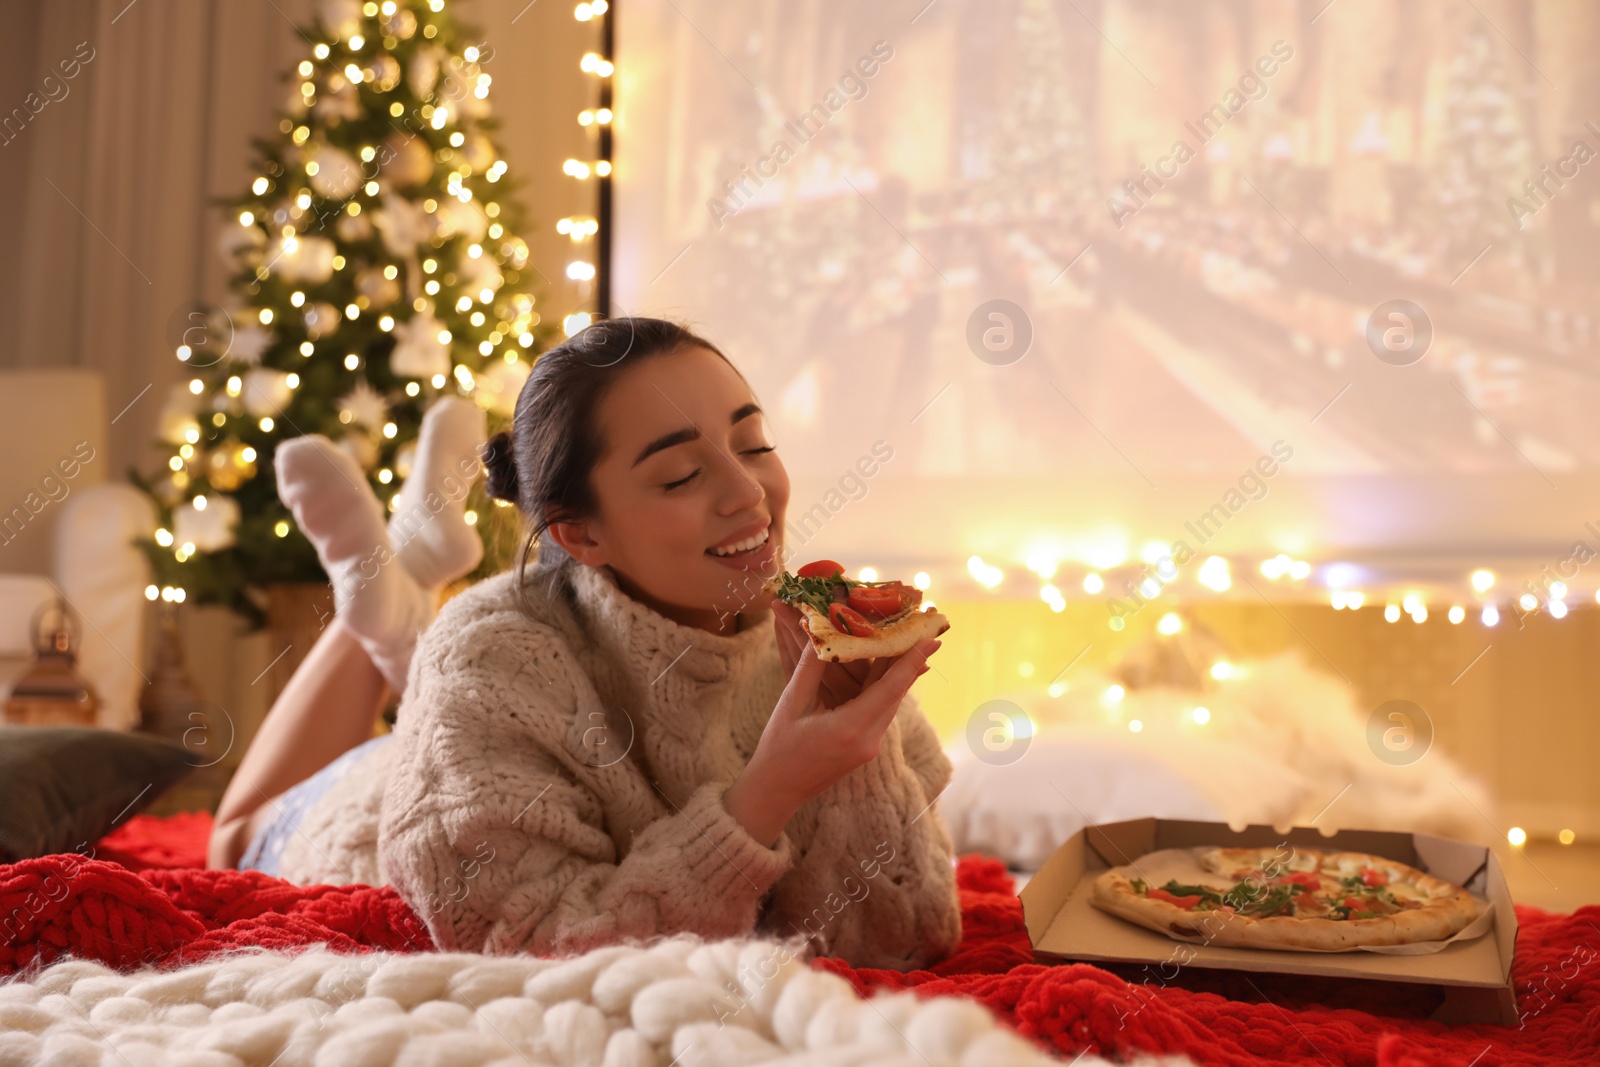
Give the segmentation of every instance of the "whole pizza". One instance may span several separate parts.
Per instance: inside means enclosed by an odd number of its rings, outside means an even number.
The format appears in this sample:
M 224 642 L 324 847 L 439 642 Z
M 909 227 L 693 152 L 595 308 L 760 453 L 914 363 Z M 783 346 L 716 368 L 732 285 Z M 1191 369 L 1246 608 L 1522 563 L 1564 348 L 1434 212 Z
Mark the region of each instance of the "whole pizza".
M 1197 861 L 1211 883 L 1231 882 L 1231 888 L 1213 884 L 1186 884 L 1174 879 L 1158 886 L 1114 868 L 1103 873 L 1094 882 L 1092 901 L 1097 908 L 1173 937 L 1223 946 L 1269 949 L 1334 951 L 1445 940 L 1476 920 L 1483 905 L 1465 889 L 1394 860 L 1371 854 L 1280 846 L 1276 848 L 1217 848 L 1201 851 Z
M 794 573 L 784 572 L 769 580 L 766 587 L 776 598 L 795 607 L 819 659 L 843 662 L 898 655 L 911 649 L 922 638 L 935 637 L 949 629 L 949 620 L 931 607 L 922 607 L 922 591 L 899 581 L 868 581 L 846 578 L 841 564 L 831 560 L 820 560 L 804 565 Z

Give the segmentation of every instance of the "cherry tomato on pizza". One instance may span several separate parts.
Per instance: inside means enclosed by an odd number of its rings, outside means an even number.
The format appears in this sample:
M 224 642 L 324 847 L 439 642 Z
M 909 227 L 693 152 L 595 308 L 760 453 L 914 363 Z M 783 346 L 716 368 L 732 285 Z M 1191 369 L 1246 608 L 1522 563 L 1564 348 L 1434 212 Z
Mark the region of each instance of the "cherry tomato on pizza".
M 1321 880 L 1317 874 L 1309 872 L 1296 872 L 1278 877 L 1275 881 L 1280 884 L 1299 885 L 1309 890 L 1316 890 L 1321 888 Z
M 843 571 L 842 565 L 832 560 L 818 560 L 800 567 L 796 573 L 798 577 L 828 577 L 836 575 L 842 575 Z
M 1357 911 L 1385 914 L 1395 910 L 1384 901 L 1375 897 L 1362 898 L 1352 897 L 1346 897 L 1343 903 L 1345 907 L 1349 908 L 1352 912 Z
M 1177 896 L 1161 888 L 1150 888 L 1147 894 L 1149 898 L 1165 901 L 1183 909 L 1192 909 L 1200 902 L 1201 896 L 1197 894 L 1181 896 Z
M 900 591 L 890 586 L 857 586 L 850 589 L 847 603 L 850 608 L 865 616 L 887 617 L 898 613 L 904 604 Z
M 836 602 L 829 606 L 828 617 L 830 622 L 839 632 L 857 636 L 871 636 L 875 630 L 865 617 L 844 603 Z

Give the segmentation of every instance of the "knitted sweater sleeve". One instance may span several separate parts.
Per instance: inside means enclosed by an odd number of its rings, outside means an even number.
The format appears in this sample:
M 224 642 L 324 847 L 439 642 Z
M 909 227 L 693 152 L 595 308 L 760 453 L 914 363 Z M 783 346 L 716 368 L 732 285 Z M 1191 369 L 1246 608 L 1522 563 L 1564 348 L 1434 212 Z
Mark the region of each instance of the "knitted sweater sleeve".
M 751 933 L 766 893 L 792 865 L 795 848 L 785 833 L 771 849 L 752 837 L 723 804 L 728 781 L 704 783 L 676 810 L 639 830 L 622 858 L 607 828 L 602 801 L 556 753 L 563 739 L 580 733 L 600 704 L 561 639 L 550 630 L 530 635 L 527 620 L 487 617 L 460 625 L 449 639 L 423 638 L 400 720 L 394 763 L 383 801 L 378 850 L 380 870 L 424 920 L 440 949 L 566 955 L 628 939 L 688 932 L 715 939 Z
M 878 967 L 906 971 L 929 966 L 953 953 L 961 937 L 961 915 L 954 869 L 954 845 L 934 802 L 952 771 L 933 730 L 909 694 L 884 736 L 878 756 L 806 803 L 798 817 L 817 822 L 809 847 L 774 893 L 774 907 L 791 926 L 778 930 L 779 935 L 803 934 L 814 940 L 820 953 L 844 958 L 856 967 Z

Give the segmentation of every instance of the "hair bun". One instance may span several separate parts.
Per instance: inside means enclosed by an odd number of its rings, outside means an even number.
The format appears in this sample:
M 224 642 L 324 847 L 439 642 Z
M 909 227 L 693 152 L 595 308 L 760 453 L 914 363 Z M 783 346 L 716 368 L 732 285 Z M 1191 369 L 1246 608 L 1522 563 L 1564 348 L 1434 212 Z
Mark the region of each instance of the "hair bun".
M 518 500 L 518 483 L 516 467 L 512 452 L 512 441 L 509 432 L 502 431 L 491 436 L 484 446 L 482 457 L 487 472 L 486 489 L 490 497 L 515 504 Z

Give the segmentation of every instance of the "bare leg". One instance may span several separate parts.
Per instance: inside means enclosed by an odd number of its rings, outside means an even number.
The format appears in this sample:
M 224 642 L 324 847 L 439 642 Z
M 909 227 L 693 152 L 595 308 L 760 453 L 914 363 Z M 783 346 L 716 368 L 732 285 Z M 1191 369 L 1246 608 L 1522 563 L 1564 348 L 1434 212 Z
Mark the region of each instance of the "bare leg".
M 339 756 L 370 738 L 388 692 L 385 678 L 361 644 L 336 617 L 314 646 L 268 713 L 220 802 L 208 849 L 208 865 L 213 868 L 232 868 L 238 863 L 258 830 L 277 814 L 269 800 L 321 770 Z

